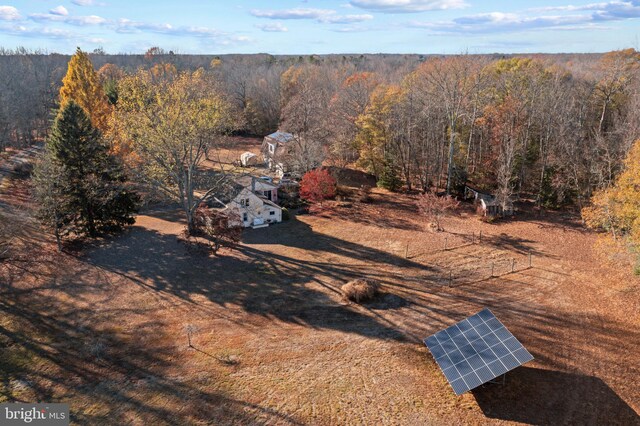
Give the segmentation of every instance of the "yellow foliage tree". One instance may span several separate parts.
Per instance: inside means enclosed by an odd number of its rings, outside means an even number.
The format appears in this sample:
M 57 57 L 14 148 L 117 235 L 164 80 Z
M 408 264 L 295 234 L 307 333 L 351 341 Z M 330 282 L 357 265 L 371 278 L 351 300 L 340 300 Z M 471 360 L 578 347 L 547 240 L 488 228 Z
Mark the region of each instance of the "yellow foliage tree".
M 224 136 L 236 128 L 237 114 L 215 80 L 201 69 L 194 72 L 182 72 L 159 79 L 152 70 L 140 70 L 134 75 L 123 78 L 119 83 L 119 97 L 114 116 L 114 128 L 123 146 L 128 146 L 139 160 L 134 170 L 138 178 L 171 198 L 180 202 L 186 217 L 189 232 L 196 231 L 194 220 L 198 205 L 227 182 L 220 162 L 218 174 L 201 167 L 209 153 L 213 159 L 219 156 Z M 207 191 L 203 196 L 198 190 Z
M 394 109 L 402 99 L 402 91 L 400 87 L 396 86 L 380 85 L 373 92 L 370 98 L 369 104 L 364 113 L 360 115 L 356 121 L 358 128 L 358 132 L 355 140 L 355 144 L 360 154 L 359 165 L 365 168 L 377 176 L 381 176 L 385 164 L 385 160 L 390 130 L 392 123 L 391 119 Z
M 640 140 L 637 140 L 625 160 L 625 169 L 620 175 L 612 187 L 596 192 L 592 198 L 592 205 L 582 210 L 583 218 L 588 226 L 594 229 L 606 230 L 614 240 L 624 242 L 636 255 L 640 247 Z M 640 273 L 640 264 L 635 270 Z
M 111 113 L 111 108 L 98 76 L 87 54 L 79 48 L 69 61 L 67 73 L 63 79 L 63 84 L 60 90 L 60 106 L 65 105 L 69 100 L 73 100 L 82 107 L 89 116 L 93 125 L 104 133 L 107 133 L 109 128 L 109 117 Z

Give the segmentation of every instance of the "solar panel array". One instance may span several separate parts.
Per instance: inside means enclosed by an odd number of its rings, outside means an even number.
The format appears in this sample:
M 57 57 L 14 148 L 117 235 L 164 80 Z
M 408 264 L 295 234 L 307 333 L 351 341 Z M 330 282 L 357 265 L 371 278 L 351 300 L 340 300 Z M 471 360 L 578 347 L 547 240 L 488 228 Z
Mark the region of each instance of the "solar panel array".
M 493 314 L 490 310 L 485 308 L 480 312 L 461 321 L 425 339 L 426 344 L 456 394 L 460 395 L 494 379 L 511 370 L 533 359 L 533 357 Z

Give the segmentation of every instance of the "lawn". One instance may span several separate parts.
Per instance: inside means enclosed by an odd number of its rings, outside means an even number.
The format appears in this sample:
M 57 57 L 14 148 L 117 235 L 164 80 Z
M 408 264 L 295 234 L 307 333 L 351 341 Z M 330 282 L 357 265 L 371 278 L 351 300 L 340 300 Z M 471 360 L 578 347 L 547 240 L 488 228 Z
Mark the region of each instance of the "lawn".
M 513 422 L 540 424 L 640 424 L 640 331 L 640 284 L 625 272 L 602 266 L 591 250 L 595 235 L 582 229 L 576 218 L 552 212 L 541 216 L 524 213 L 514 220 L 487 225 L 467 211 L 443 221 L 445 232 L 431 233 L 416 209 L 414 196 L 374 190 L 372 203 L 331 205 L 317 214 L 300 216 L 269 228 L 245 231 L 240 248 L 213 258 L 189 249 L 177 237 L 184 227 L 180 214 L 170 207 L 144 211 L 132 228 L 122 235 L 59 256 L 51 241 L 29 241 L 18 260 L 0 265 L 0 401 L 69 401 L 74 422 L 81 424 L 407 424 L 470 424 Z M 505 385 L 488 385 L 456 398 L 421 339 L 478 311 L 488 306 L 536 358 L 507 375 Z M 339 287 L 349 280 L 363 277 L 382 283 L 382 294 L 369 304 L 357 305 L 343 301 Z

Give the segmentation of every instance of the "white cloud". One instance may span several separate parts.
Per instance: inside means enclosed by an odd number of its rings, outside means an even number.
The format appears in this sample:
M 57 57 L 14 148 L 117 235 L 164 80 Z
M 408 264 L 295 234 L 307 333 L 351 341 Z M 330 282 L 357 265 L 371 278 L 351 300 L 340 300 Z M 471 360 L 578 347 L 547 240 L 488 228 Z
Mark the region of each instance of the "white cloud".
M 68 16 L 69 12 L 68 11 L 64 6 L 60 5 L 50 10 L 49 13 L 53 15 L 64 16 Z
M 50 13 L 46 14 L 39 14 L 38 13 L 29 15 L 29 19 L 38 22 L 48 21 L 51 22 L 61 22 L 69 24 L 78 26 L 99 25 L 105 24 L 108 22 L 106 19 L 96 15 L 82 16 L 68 16 Z
M 261 18 L 287 20 L 300 20 L 304 19 L 313 20 L 323 23 L 335 24 L 339 24 L 361 22 L 373 19 L 373 16 L 368 14 L 361 14 L 339 15 L 335 10 L 327 9 L 301 8 L 293 8 L 295 9 L 271 10 L 261 10 L 255 9 L 250 12 L 253 16 Z
M 198 37 L 213 43 L 223 45 L 230 45 L 240 43 L 246 43 L 252 41 L 249 37 L 230 34 L 213 28 L 205 27 L 183 26 L 177 27 L 167 23 L 159 24 L 135 21 L 123 18 L 112 24 L 117 33 L 153 33 L 179 37 L 186 36 Z
M 278 22 L 271 24 L 266 24 L 256 25 L 256 28 L 258 28 L 265 32 L 287 32 L 288 30 L 282 23 Z
M 415 13 L 436 10 L 459 9 L 469 6 L 464 0 L 351 0 L 350 3 L 353 6 L 368 10 L 384 13 Z
M 0 27 L 0 33 L 15 36 L 60 39 L 69 39 L 78 37 L 78 35 L 63 29 L 41 27 L 35 28 L 22 25 L 16 25 L 9 27 Z
M 0 6 L 0 20 L 9 21 L 15 20 L 19 20 L 21 18 L 18 9 L 12 6 Z
M 293 9 L 275 10 L 256 10 L 258 9 L 251 10 L 251 15 L 258 17 L 272 19 L 315 19 L 317 20 L 336 13 L 336 11 L 328 9 L 298 8 Z
M 97 2 L 94 0 L 72 0 L 72 3 L 79 6 L 90 6 L 97 5 Z
M 334 24 L 351 23 L 361 22 L 371 20 L 373 19 L 373 16 L 369 14 L 361 14 L 359 15 L 344 15 L 328 16 L 321 20 L 321 22 L 325 22 Z
M 495 12 L 464 16 L 447 21 L 429 22 L 414 21 L 408 24 L 413 27 L 427 29 L 437 33 L 475 34 L 480 33 L 501 33 L 536 30 L 563 30 L 568 31 L 590 29 L 606 29 L 602 24 L 606 22 L 628 20 L 640 18 L 640 0 L 635 0 L 624 2 L 616 1 L 604 3 L 596 3 L 579 6 L 558 6 L 534 9 L 530 9 L 522 13 L 511 13 Z

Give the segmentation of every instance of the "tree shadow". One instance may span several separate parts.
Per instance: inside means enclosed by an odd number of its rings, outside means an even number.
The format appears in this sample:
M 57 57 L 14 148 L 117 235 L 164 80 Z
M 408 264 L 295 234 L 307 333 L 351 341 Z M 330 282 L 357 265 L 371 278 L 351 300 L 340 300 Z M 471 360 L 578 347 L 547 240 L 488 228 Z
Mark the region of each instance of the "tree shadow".
M 431 268 L 385 252 L 315 232 L 305 223 L 293 219 L 287 223 L 258 230 L 247 230 L 243 236 L 243 243 L 236 252 L 223 256 L 198 255 L 190 252 L 186 244 L 178 241 L 176 236 L 137 226 L 105 247 L 90 252 L 86 259 L 91 264 L 122 276 L 163 297 L 176 297 L 194 304 L 194 308 L 207 308 L 195 300 L 202 296 L 222 307 L 237 305 L 248 313 L 315 328 L 328 328 L 378 338 L 404 340 L 404 333 L 342 301 L 339 286 L 355 278 L 371 278 L 383 284 L 392 282 L 394 278 L 384 268 L 409 268 L 425 272 Z M 311 259 L 302 259 L 289 251 L 302 249 L 308 254 L 319 254 Z M 278 244 L 287 247 L 287 251 L 267 251 L 261 246 Z
M 115 318 L 147 316 L 147 308 L 127 309 L 96 309 L 92 306 L 81 308 L 78 304 L 64 301 L 63 292 L 51 294 L 52 286 L 4 290 L 0 298 L 0 401 L 15 402 L 52 401 L 70 403 L 71 421 L 75 424 L 163 424 L 170 425 L 220 423 L 247 424 L 264 423 L 300 425 L 296 419 L 271 409 L 232 398 L 211 386 L 194 379 L 187 379 L 167 372 L 182 369 L 182 358 L 176 358 L 173 337 L 163 334 L 163 324 L 157 321 L 146 321 L 139 325 L 134 334 L 119 326 Z M 208 380 L 215 381 L 215 373 L 210 373 Z
M 498 235 L 482 235 L 482 244 L 487 244 L 503 250 L 512 251 L 522 255 L 526 255 L 530 253 L 534 255 L 538 255 L 543 254 L 533 246 L 534 241 L 524 238 L 509 235 L 505 233 L 502 233 Z M 552 257 L 548 254 L 544 255 L 548 257 Z
M 331 206 L 317 212 L 315 216 L 331 219 L 337 219 L 370 226 L 387 229 L 390 228 L 412 231 L 423 231 L 422 227 L 417 225 L 409 220 L 403 219 L 400 215 L 394 216 L 384 213 L 380 210 L 389 208 L 388 202 L 374 201 L 368 203 L 356 202 L 347 203 L 348 207 L 339 203 L 332 202 Z M 417 207 L 414 212 L 406 213 L 409 217 L 417 215 Z M 410 207 L 400 207 L 396 210 L 410 210 Z M 398 205 L 403 206 L 403 204 Z
M 640 416 L 605 383 L 598 377 L 525 367 L 520 367 L 507 374 L 505 384 L 488 384 L 471 391 L 483 413 L 489 418 L 535 425 L 558 425 L 569 424 L 598 425 L 605 424 L 640 425 Z

